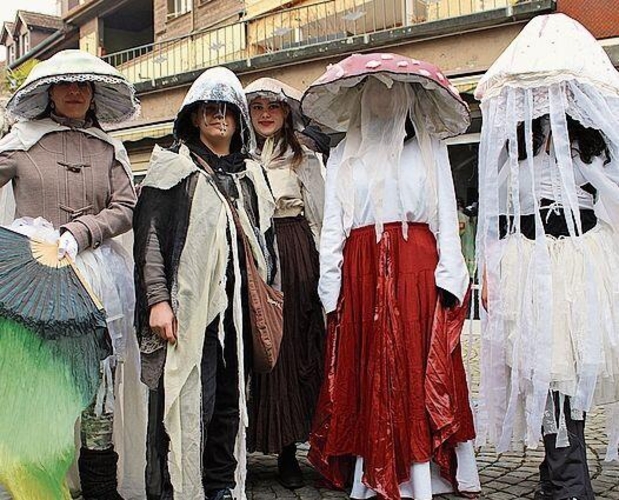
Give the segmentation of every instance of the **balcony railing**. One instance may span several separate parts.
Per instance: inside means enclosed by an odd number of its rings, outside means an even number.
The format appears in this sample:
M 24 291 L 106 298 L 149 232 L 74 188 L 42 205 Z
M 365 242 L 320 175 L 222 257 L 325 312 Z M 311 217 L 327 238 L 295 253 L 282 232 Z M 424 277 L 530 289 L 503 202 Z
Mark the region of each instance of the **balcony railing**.
M 254 57 L 300 47 L 307 47 L 356 36 L 487 11 L 508 8 L 516 4 L 532 3 L 536 0 L 326 0 L 317 3 L 274 12 L 226 26 L 197 32 L 188 35 L 134 48 L 105 56 L 104 60 L 116 67 L 133 83 L 155 80 L 210 67 L 234 62 L 250 60 Z

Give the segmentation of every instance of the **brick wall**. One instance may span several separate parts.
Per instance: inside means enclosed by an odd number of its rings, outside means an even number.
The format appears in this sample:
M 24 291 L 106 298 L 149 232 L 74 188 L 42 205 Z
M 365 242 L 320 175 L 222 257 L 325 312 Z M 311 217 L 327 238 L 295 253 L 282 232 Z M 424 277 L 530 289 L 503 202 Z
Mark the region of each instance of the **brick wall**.
M 34 48 L 35 47 L 40 43 L 47 38 L 52 35 L 52 33 L 45 31 L 41 31 L 33 30 L 31 31 L 30 32 L 30 49 Z
M 577 20 L 587 28 L 596 38 L 601 39 L 619 36 L 619 0 L 558 0 L 557 10 Z
M 153 4 L 154 12 L 154 29 L 155 37 L 158 39 L 161 35 L 165 34 L 166 25 L 167 9 L 167 0 L 154 0 Z
M 174 18 L 168 19 L 167 0 L 154 0 L 154 28 L 157 41 L 168 39 L 184 35 L 199 30 L 220 24 L 229 24 L 237 21 L 244 10 L 244 4 L 243 0 L 193 0 L 193 10 L 187 13 Z
M 244 2 L 241 0 L 194 0 L 195 20 L 195 28 L 196 30 L 224 23 L 227 24 L 237 21 L 244 10 Z

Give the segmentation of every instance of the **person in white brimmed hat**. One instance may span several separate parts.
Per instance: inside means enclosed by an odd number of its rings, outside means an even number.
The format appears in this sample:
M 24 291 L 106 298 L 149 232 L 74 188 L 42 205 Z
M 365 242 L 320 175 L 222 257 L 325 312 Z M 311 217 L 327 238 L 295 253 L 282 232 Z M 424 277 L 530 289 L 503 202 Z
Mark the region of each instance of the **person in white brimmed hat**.
M 479 497 L 480 487 L 471 440 L 475 434 L 459 340 L 467 310 L 469 277 L 461 251 L 454 189 L 446 146 L 442 139 L 464 132 L 470 123 L 468 107 L 436 66 L 395 54 L 357 54 L 330 67 L 305 93 L 301 104 L 305 114 L 333 130 L 346 133 L 345 139 L 332 151 L 327 167 L 325 214 L 321 236 L 319 293 L 327 314 L 328 327 L 325 376 L 310 440 L 309 461 L 332 483 L 342 488 L 353 477 L 351 498 L 367 498 L 431 500 L 432 495 L 457 489 L 465 496 Z M 438 465 L 442 477 L 435 473 Z
M 253 126 L 258 139 L 258 147 L 253 155 L 265 170 L 275 199 L 274 225 L 278 246 L 282 288 L 285 297 L 284 308 L 284 331 L 278 360 L 273 372 L 266 374 L 256 374 L 253 379 L 248 440 L 248 450 L 278 454 L 279 481 L 287 488 L 297 488 L 305 485 L 296 456 L 296 443 L 307 441 L 322 379 L 325 329 L 322 307 L 317 292 L 319 266 L 317 249 L 323 216 L 324 192 L 323 165 L 317 154 L 300 145 L 295 131 L 302 130 L 306 121 L 300 111 L 300 92 L 280 81 L 269 78 L 262 78 L 253 82 L 245 88 Z
M 133 265 L 131 258 L 112 238 L 130 230 L 136 200 L 128 156 L 123 146 L 103 131 L 100 124 L 125 121 L 137 115 L 139 106 L 133 86 L 114 68 L 96 57 L 78 50 L 66 50 L 35 66 L 25 81 L 7 103 L 7 114 L 16 121 L 11 131 L 0 143 L 0 217 L 27 232 L 58 241 L 58 260 L 66 255 L 73 259 L 106 309 L 109 339 L 114 352 L 102 362 L 99 388 L 91 393 L 82 393 L 88 407 L 81 417 L 81 446 L 79 467 L 83 499 L 119 499 L 117 479 L 117 455 L 113 441 L 114 391 L 113 372 L 120 378 L 133 374 L 136 385 L 122 383 L 123 391 L 131 385 L 136 403 L 128 413 L 122 413 L 122 423 L 115 431 L 117 451 L 123 452 L 123 430 L 128 429 L 132 420 L 144 423 L 138 383 L 137 346 L 133 329 L 134 288 L 131 278 Z M 62 466 L 54 465 L 46 443 L 53 438 L 48 429 L 50 416 L 63 414 L 50 407 L 44 413 L 37 409 L 42 400 L 32 397 L 13 405 L 1 404 L 0 413 L 9 407 L 16 419 L 24 412 L 24 434 L 10 436 L 14 440 L 20 440 L 24 450 L 26 441 L 40 442 L 41 453 L 40 478 L 29 478 L 37 485 L 30 489 L 26 480 L 0 476 L 0 483 L 5 482 L 14 498 L 59 498 L 65 489 L 64 478 L 72 453 L 70 449 L 56 450 L 62 457 Z M 131 446 L 136 455 L 126 456 L 126 493 L 133 493 L 143 488 L 143 481 L 135 472 L 143 467 L 145 444 Z M 81 352 L 76 344 L 67 343 L 67 350 L 76 349 L 75 358 L 85 362 L 98 354 L 94 352 Z M 37 416 L 46 422 L 27 429 L 29 420 Z M 91 385 L 83 379 L 75 384 L 82 390 Z M 133 429 L 134 443 L 139 442 L 137 429 Z M 75 421 L 61 423 L 72 429 Z M 0 349 L 0 356 L 10 355 L 4 349 Z M 0 458 L 0 470 L 7 470 Z M 58 406 L 67 404 L 59 398 Z M 144 427 L 140 436 L 146 438 Z
M 585 416 L 595 405 L 619 401 L 619 297 L 617 293 L 619 205 L 619 74 L 598 42 L 583 26 L 561 13 L 534 18 L 483 76 L 476 91 L 484 119 L 480 144 L 479 185 L 478 265 L 484 282 L 483 294 L 488 313 L 483 322 L 479 419 L 479 444 L 490 442 L 503 452 L 518 442 L 535 449 L 543 438 L 546 457 L 540 466 L 540 483 L 536 500 L 594 499 L 586 458 Z M 617 421 L 610 420 L 615 439 L 608 448 L 610 456 L 617 457 Z

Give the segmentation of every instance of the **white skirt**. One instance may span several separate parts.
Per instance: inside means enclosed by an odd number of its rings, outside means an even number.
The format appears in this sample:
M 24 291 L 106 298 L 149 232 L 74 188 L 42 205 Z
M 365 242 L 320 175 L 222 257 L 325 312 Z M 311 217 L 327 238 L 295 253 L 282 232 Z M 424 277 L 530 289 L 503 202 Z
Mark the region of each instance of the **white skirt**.
M 550 257 L 552 281 L 550 296 L 541 296 L 535 289 L 535 268 L 532 264 L 535 242 L 519 235 L 507 238 L 501 263 L 500 294 L 502 307 L 500 311 L 504 324 L 507 341 L 506 362 L 512 369 L 518 365 L 518 373 L 525 379 L 530 369 L 531 349 L 544 351 L 550 360 L 549 390 L 556 391 L 576 399 L 574 409 L 588 411 L 591 405 L 619 401 L 619 252 L 616 247 L 611 229 L 601 221 L 595 228 L 577 238 L 560 238 L 546 237 L 546 246 Z M 536 334 L 546 323 L 542 315 L 549 313 L 551 317 L 550 342 L 546 345 L 535 342 Z M 522 397 L 526 397 L 526 385 L 522 385 Z
M 596 227 L 579 237 L 544 237 L 537 242 L 520 235 L 511 235 L 493 249 L 500 252 L 499 282 L 489 282 L 489 308 L 482 335 L 481 372 L 482 412 L 480 417 L 483 436 L 479 444 L 488 436 L 500 452 L 507 450 L 516 442 L 523 442 L 533 449 L 539 444 L 549 391 L 557 391 L 561 397 L 570 397 L 573 418 L 581 418 L 593 405 L 619 402 L 619 257 L 612 228 L 600 221 Z M 567 444 L 562 415 L 557 423 L 559 447 Z

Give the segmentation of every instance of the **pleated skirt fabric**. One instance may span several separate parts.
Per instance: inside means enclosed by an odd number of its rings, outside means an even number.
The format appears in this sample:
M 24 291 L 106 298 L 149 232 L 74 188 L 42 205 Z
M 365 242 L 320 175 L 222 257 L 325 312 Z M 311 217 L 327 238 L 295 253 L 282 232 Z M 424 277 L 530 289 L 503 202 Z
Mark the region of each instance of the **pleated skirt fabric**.
M 433 235 L 426 224 L 409 224 L 407 240 L 402 237 L 401 223 L 385 224 L 381 240 L 377 244 L 374 226 L 353 229 L 344 248 L 342 287 L 337 310 L 329 316 L 326 355 L 325 381 L 321 392 L 311 437 L 309 460 L 334 486 L 343 487 L 350 482 L 357 457 L 364 459 L 363 483 L 386 499 L 400 499 L 399 484 L 408 481 L 412 463 L 429 461 L 435 457 L 433 425 L 426 399 L 428 357 L 431 352 L 433 325 L 438 300 L 434 274 L 438 261 L 437 245 Z M 469 408 L 466 429 L 462 436 L 463 440 L 474 434 Z M 468 398 L 464 384 L 464 398 Z
M 319 260 L 312 233 L 305 217 L 274 218 L 279 253 L 282 290 L 284 294 L 284 331 L 278 362 L 270 374 L 254 374 L 249 404 L 250 424 L 248 435 L 248 450 L 266 453 L 280 453 L 283 447 L 298 442 L 305 442 L 308 438 L 322 380 L 325 331 L 324 317 L 317 291 L 319 271 Z

